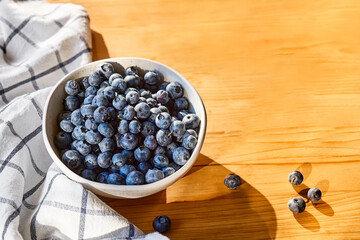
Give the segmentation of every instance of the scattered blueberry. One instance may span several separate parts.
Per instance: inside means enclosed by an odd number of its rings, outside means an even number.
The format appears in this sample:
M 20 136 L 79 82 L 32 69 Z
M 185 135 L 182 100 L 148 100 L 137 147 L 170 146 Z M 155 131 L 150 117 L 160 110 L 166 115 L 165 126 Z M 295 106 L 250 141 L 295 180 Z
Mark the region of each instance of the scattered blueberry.
M 304 211 L 306 206 L 305 202 L 302 198 L 298 197 L 294 197 L 288 201 L 288 207 L 290 210 L 291 211 L 296 214 L 300 213 Z
M 298 171 L 295 171 L 291 172 L 288 176 L 288 180 L 291 184 L 296 185 L 300 185 L 302 183 L 303 179 L 303 175 Z
M 230 189 L 234 190 L 238 188 L 241 184 L 241 178 L 237 175 L 232 173 L 230 174 L 229 174 L 225 177 L 224 182 L 225 186 L 229 188 Z
M 307 197 L 311 202 L 316 202 L 320 200 L 322 195 L 321 191 L 317 188 L 312 188 L 308 190 Z
M 169 217 L 165 215 L 161 215 L 156 217 L 153 222 L 153 227 L 155 231 L 162 233 L 166 232 L 170 227 L 171 225 L 171 221 Z

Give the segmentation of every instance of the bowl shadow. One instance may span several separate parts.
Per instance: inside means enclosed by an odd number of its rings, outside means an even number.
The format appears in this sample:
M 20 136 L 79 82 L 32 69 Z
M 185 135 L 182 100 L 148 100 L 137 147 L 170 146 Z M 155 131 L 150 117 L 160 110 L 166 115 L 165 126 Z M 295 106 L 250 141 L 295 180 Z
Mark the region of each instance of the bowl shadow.
M 205 155 L 199 154 L 197 161 L 188 173 L 177 182 L 165 190 L 154 195 L 139 199 L 121 199 L 119 200 L 100 198 L 146 233 L 153 232 L 152 221 L 156 216 L 164 214 L 170 216 L 172 223 L 172 228 L 164 234 L 172 239 L 213 239 L 275 239 L 277 226 L 275 212 L 269 201 L 255 188 L 244 179 L 242 184 L 237 190 L 230 190 L 224 186 L 224 177 L 232 172 Z

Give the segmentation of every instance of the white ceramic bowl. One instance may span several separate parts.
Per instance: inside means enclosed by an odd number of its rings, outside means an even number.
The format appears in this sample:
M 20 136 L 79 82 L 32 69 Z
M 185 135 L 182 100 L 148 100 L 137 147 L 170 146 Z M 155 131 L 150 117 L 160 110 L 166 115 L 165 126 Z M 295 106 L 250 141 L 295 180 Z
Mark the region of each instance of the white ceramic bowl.
M 60 169 L 71 179 L 82 184 L 86 188 L 100 195 L 113 198 L 138 198 L 147 196 L 158 192 L 165 189 L 186 174 L 195 162 L 203 143 L 206 130 L 206 112 L 202 100 L 196 91 L 186 79 L 174 70 L 160 63 L 151 60 L 139 58 L 111 58 L 89 63 L 71 72 L 61 79 L 53 89 L 46 102 L 43 119 L 43 136 L 46 147 L 53 160 Z M 109 62 L 113 64 L 115 71 L 124 74 L 124 68 L 131 66 L 137 66 L 144 70 L 156 70 L 163 74 L 164 80 L 170 82 L 176 81 L 182 84 L 184 90 L 184 94 L 189 100 L 191 104 L 191 112 L 195 112 L 200 118 L 201 122 L 197 145 L 193 152 L 191 157 L 186 164 L 173 174 L 157 182 L 149 184 L 132 186 L 105 184 L 88 180 L 71 171 L 61 160 L 60 154 L 54 144 L 54 138 L 59 130 L 57 123 L 58 114 L 63 111 L 63 100 L 66 95 L 64 88 L 66 82 L 71 79 L 80 80 L 94 71 L 100 62 Z

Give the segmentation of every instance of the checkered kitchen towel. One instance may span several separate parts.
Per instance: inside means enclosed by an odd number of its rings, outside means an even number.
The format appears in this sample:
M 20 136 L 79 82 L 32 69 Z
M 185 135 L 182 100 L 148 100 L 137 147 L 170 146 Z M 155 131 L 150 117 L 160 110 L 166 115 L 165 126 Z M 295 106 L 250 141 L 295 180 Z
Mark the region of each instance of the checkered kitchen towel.
M 44 146 L 41 133 L 42 129 L 41 122 L 43 106 L 51 87 L 66 73 L 90 61 L 91 57 L 91 40 L 89 28 L 89 18 L 83 8 L 72 4 L 51 4 L 41 1 L 28 1 L 15 2 L 7 0 L 0 0 L 0 233 L 1 239 L 139 239 L 168 239 L 158 233 L 154 233 L 144 236 L 142 232 L 124 218 L 98 199 L 95 195 L 85 189 L 81 185 L 70 180 L 54 165 Z

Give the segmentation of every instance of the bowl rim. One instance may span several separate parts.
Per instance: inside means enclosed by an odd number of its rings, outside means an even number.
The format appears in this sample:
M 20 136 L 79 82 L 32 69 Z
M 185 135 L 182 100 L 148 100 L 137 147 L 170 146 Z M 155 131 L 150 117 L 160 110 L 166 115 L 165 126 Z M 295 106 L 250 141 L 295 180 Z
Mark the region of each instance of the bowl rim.
M 170 186 L 180 179 L 189 171 L 194 164 L 203 144 L 205 138 L 207 123 L 207 115 L 204 103 L 200 95 L 188 80 L 172 68 L 164 64 L 150 59 L 135 57 L 119 57 L 115 58 L 108 58 L 90 62 L 73 70 L 62 77 L 51 90 L 46 100 L 44 107 L 42 123 L 43 129 L 43 137 L 46 147 L 46 148 L 55 164 L 60 168 L 62 172 L 71 179 L 81 184 L 84 184 L 103 191 L 112 190 L 116 189 L 128 192 L 142 190 L 149 188 L 149 190 L 163 187 L 165 181 L 171 182 Z M 64 164 L 58 156 L 49 142 L 50 140 L 47 135 L 47 127 L 46 123 L 48 112 L 48 107 L 53 95 L 60 85 L 71 75 L 87 66 L 98 64 L 102 62 L 117 62 L 121 65 L 120 60 L 137 60 L 150 62 L 161 66 L 170 70 L 171 71 L 184 82 L 188 83 L 189 87 L 195 92 L 200 101 L 200 109 L 203 113 L 204 117 L 201 121 L 198 137 L 198 142 L 186 164 L 180 167 L 175 173 L 156 182 L 139 185 L 119 185 L 103 183 L 89 180 L 75 173 Z M 63 169 L 58 166 L 60 164 L 69 171 L 64 172 Z M 82 182 L 75 180 L 76 178 L 80 178 Z M 55 155 L 57 159 L 53 159 Z

